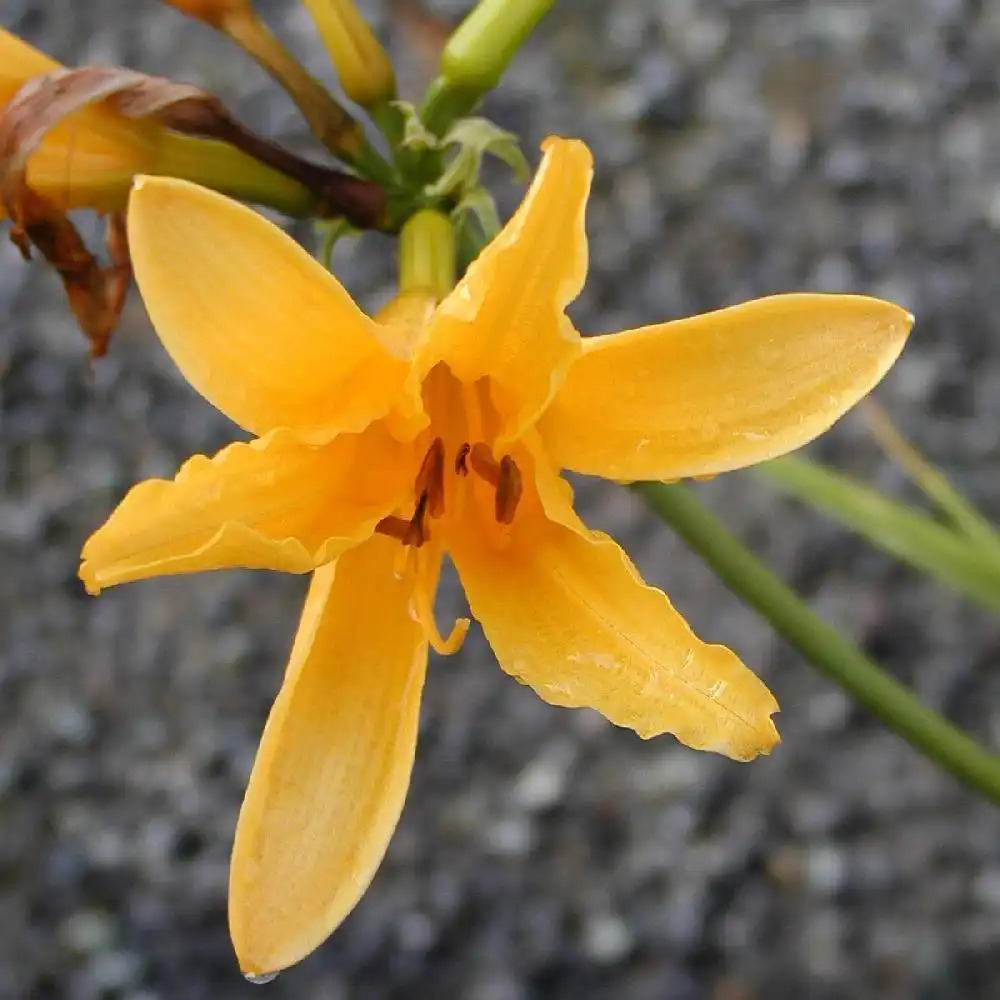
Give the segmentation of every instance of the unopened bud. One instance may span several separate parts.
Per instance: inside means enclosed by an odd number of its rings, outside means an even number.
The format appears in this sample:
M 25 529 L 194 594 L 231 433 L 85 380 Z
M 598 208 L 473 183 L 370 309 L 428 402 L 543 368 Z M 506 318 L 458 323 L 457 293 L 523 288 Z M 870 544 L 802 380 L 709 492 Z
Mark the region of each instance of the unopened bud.
M 419 291 L 434 295 L 439 301 L 445 298 L 455 285 L 456 250 L 454 229 L 450 219 L 438 211 L 427 209 L 418 212 L 405 222 L 400 233 L 399 255 L 401 292 Z
M 344 91 L 351 100 L 365 108 L 371 108 L 395 98 L 395 79 L 393 67 L 386 52 L 371 30 L 352 0 L 304 0 L 305 5 L 315 22 L 337 72 Z
M 555 0 L 481 0 L 449 39 L 442 54 L 441 65 L 442 76 L 483 94 L 495 86 L 514 55 L 537 24 L 554 4 Z

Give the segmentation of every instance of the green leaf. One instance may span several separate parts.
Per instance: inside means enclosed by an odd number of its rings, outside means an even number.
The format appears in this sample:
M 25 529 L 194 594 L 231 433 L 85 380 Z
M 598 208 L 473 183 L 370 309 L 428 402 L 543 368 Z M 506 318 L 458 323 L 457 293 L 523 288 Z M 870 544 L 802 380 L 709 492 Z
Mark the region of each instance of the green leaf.
M 322 236 L 322 241 L 316 257 L 328 270 L 332 270 L 332 257 L 336 243 L 343 238 L 356 235 L 361 231 L 356 229 L 345 218 L 340 218 L 327 222 L 322 222 L 315 225 L 316 232 Z
M 484 187 L 478 186 L 466 194 L 451 213 L 456 228 L 459 270 L 463 273 L 479 254 L 485 245 L 493 239 L 500 230 L 501 224 L 494 200 Z
M 970 539 L 993 550 L 996 558 L 1000 558 L 1000 533 L 970 502 L 965 499 L 946 477 L 927 460 L 899 431 L 883 408 L 870 398 L 863 402 L 861 409 L 869 428 L 884 451 L 898 463 L 925 495 L 956 528 Z
M 918 512 L 845 475 L 798 456 L 786 456 L 755 467 L 754 472 L 780 491 L 812 506 L 865 538 L 875 546 L 929 575 L 994 612 L 1000 612 L 1000 562 L 991 551 L 927 515 Z
M 481 164 L 481 153 L 469 147 L 460 147 L 447 165 L 438 180 L 424 189 L 427 195 L 437 198 L 453 196 L 460 197 L 467 188 L 476 185 Z
M 456 206 L 452 214 L 457 219 L 463 216 L 474 216 L 478 222 L 487 240 L 492 240 L 499 232 L 501 228 L 501 223 L 494 200 L 486 188 L 478 186 L 467 193 Z
M 519 181 L 525 182 L 530 175 L 530 168 L 520 146 L 517 135 L 501 128 L 487 119 L 479 117 L 469 117 L 457 121 L 443 138 L 445 146 L 455 145 L 477 151 L 480 155 L 487 154 L 494 156 L 509 166 Z
M 525 181 L 530 173 L 528 163 L 521 150 L 516 135 L 500 128 L 485 118 L 472 117 L 462 119 L 454 124 L 441 141 L 443 148 L 455 151 L 439 179 L 425 189 L 430 197 L 441 198 L 452 197 L 460 200 L 479 185 L 479 176 L 484 155 L 491 155 L 510 166 L 518 180 Z
M 405 101 L 394 101 L 389 104 L 401 114 L 403 124 L 402 137 L 399 143 L 400 148 L 416 151 L 436 150 L 443 147 L 441 139 L 426 128 L 415 105 Z

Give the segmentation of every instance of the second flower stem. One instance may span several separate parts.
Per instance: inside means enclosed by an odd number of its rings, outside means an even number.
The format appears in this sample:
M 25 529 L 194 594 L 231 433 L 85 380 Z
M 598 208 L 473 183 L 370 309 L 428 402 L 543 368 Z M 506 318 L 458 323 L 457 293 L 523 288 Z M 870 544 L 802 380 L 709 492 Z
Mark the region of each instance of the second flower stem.
M 818 668 L 918 750 L 973 789 L 1000 805 L 1000 759 L 919 701 L 906 687 L 899 683 L 821 619 L 802 600 L 737 540 L 685 485 L 644 483 L 634 486 L 650 505 L 708 564 L 730 588 L 765 617 L 780 635 L 797 648 Z

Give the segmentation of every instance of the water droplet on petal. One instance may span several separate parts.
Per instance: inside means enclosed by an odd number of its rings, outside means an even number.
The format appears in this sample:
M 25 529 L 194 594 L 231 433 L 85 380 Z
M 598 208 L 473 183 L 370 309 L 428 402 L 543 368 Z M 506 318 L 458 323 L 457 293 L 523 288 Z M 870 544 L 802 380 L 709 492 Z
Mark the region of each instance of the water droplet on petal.
M 264 985 L 272 982 L 279 976 L 277 971 L 272 973 L 258 974 L 244 973 L 244 977 L 247 982 L 256 985 Z

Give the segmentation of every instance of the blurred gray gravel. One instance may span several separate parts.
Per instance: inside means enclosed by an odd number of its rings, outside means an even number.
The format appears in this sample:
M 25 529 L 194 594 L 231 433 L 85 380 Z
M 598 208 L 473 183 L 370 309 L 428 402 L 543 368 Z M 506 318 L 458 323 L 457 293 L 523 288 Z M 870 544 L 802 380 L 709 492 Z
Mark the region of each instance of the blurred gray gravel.
M 584 484 L 580 503 L 591 520 L 624 540 L 651 581 L 666 587 L 703 636 L 729 643 L 764 674 L 783 704 L 781 748 L 749 767 L 682 749 L 668 738 L 645 743 L 589 714 L 553 710 L 499 672 L 478 632 L 460 656 L 432 667 L 419 756 L 407 809 L 382 871 L 357 911 L 320 952 L 259 994 L 239 978 L 225 930 L 227 858 L 239 800 L 295 625 L 305 580 L 245 571 L 135 585 L 89 600 L 75 578 L 79 547 L 130 484 L 230 440 L 234 431 L 183 384 L 156 343 L 134 298 L 108 361 L 90 370 L 53 278 L 21 264 L 5 243 L 0 260 L 0 1000 L 212 1000 L 265 995 L 276 1000 L 376 1000 L 461 997 L 470 1000 L 978 999 L 1000 996 L 1000 815 L 931 767 L 811 671 L 623 491 Z M 599 169 L 590 214 L 592 275 L 574 314 L 586 331 L 608 331 L 788 289 L 849 290 L 896 298 L 919 316 L 910 348 L 879 394 L 901 425 L 993 516 L 1000 518 L 1000 3 L 971 0 L 563 0 L 489 104 L 499 122 L 523 132 L 530 152 L 548 132 L 580 134 L 594 147 Z M 819 609 L 931 702 L 994 747 L 1000 743 L 1000 629 L 994 621 L 736 473 L 702 488 L 715 509 Z M 303 140 L 295 114 L 258 71 L 219 39 L 151 1 L 0 0 L 0 21 L 67 62 L 118 61 L 216 88 L 246 119 L 291 142 Z M 847 419 L 816 450 L 891 490 L 902 478 L 877 455 L 859 421 Z M 392 268 L 385 243 L 375 238 L 338 250 L 338 271 L 363 302 L 384 298 Z M 260 6 L 318 73 L 326 70 L 301 8 L 278 0 Z M 382 5 L 365 5 L 398 51 L 409 45 Z M 457 16 L 466 3 L 433 8 Z

